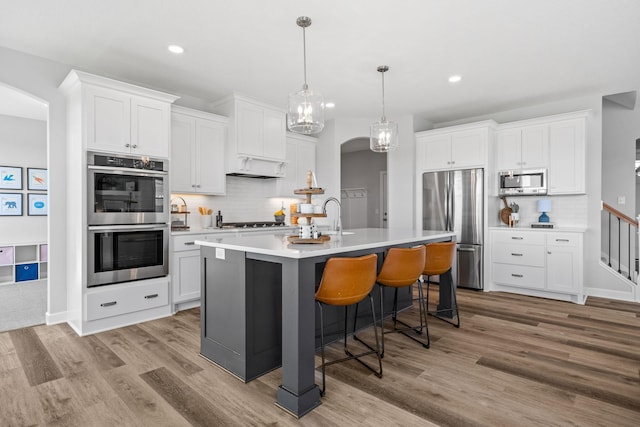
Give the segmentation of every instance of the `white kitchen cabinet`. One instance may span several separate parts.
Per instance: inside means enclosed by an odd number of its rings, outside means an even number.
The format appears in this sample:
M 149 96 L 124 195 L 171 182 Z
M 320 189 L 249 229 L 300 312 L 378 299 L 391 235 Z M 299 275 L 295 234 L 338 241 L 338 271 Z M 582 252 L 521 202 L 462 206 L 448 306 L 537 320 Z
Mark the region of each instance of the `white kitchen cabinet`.
M 494 121 L 483 122 L 457 126 L 416 133 L 416 148 L 417 170 L 421 172 L 428 171 L 452 169 L 462 169 L 476 167 L 486 167 L 487 163 L 489 141 L 493 136 Z
M 232 95 L 211 105 L 214 112 L 229 118 L 229 133 L 226 146 L 226 173 L 231 174 L 276 177 L 285 176 L 286 153 L 286 116 L 285 111 L 237 94 Z
M 172 114 L 171 135 L 171 193 L 192 193 L 218 195 L 224 195 L 226 189 L 225 160 L 224 156 L 227 120 L 223 117 L 181 107 L 174 106 Z
M 497 148 L 496 153 L 496 167 L 498 171 L 507 170 L 518 170 L 528 168 L 547 168 L 549 163 L 548 156 L 549 147 L 548 134 L 548 127 L 544 125 L 518 127 L 498 130 L 496 134 L 496 144 Z
M 79 72 L 72 71 L 65 81 L 72 79 L 67 84 L 78 84 L 82 85 L 81 108 L 85 110 L 86 128 L 85 148 L 89 150 L 169 158 L 169 137 L 170 105 L 177 97 Z
M 286 176 L 278 179 L 277 186 L 277 195 L 284 197 L 293 197 L 293 190 L 305 187 L 306 185 L 307 174 L 309 170 L 316 171 L 316 138 L 292 133 L 288 132 L 286 146 Z
M 557 121 L 549 125 L 549 171 L 548 176 L 549 186 L 548 193 L 552 195 L 567 194 L 584 194 L 586 189 L 585 184 L 586 178 L 585 173 L 586 151 L 586 115 L 574 119 Z
M 227 233 L 190 234 L 171 236 L 171 242 L 172 249 L 170 264 L 171 282 L 174 311 L 178 310 L 180 304 L 191 301 L 199 300 L 201 294 L 200 281 L 200 247 L 194 243 L 197 240 L 207 240 L 211 241 L 222 238 L 237 236 L 236 232 L 231 232 Z
M 513 292 L 580 303 L 584 303 L 582 287 L 582 232 L 563 232 L 551 231 L 507 229 L 503 230 L 491 230 L 491 290 Z

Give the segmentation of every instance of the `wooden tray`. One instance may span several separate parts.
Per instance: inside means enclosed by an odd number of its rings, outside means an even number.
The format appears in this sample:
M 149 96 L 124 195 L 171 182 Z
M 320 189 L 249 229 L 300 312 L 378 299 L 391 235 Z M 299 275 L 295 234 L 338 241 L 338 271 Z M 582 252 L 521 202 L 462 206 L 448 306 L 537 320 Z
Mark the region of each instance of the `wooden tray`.
M 326 242 L 330 240 L 330 236 L 328 235 L 321 235 L 318 239 L 308 238 L 301 238 L 297 236 L 287 236 L 287 240 L 291 243 L 300 244 L 321 244 Z

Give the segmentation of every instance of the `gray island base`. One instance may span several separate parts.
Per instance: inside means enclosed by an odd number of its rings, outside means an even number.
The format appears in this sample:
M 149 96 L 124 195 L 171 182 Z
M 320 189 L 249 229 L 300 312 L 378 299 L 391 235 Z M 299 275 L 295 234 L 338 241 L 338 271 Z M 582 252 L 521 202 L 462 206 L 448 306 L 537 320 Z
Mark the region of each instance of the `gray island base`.
M 455 235 L 451 232 L 402 229 L 357 229 L 322 244 L 290 244 L 284 234 L 223 238 L 212 241 L 195 241 L 201 248 L 201 355 L 245 382 L 281 366 L 282 380 L 277 392 L 276 404 L 296 417 L 300 417 L 312 410 L 321 403 L 319 389 L 315 383 L 314 355 L 318 345 L 314 295 L 327 259 L 337 256 L 347 257 L 378 253 L 378 267 L 382 264 L 384 254 L 390 247 L 406 247 L 432 242 L 453 240 Z M 441 284 L 441 299 L 439 308 L 450 308 L 454 288 L 448 275 Z M 337 311 L 325 321 L 329 330 L 335 331 L 336 339 L 341 332 L 344 324 L 343 311 Z M 356 324 L 357 328 L 364 327 L 369 314 L 363 304 Z M 411 306 L 410 289 L 406 288 L 399 303 L 401 307 Z M 390 314 L 392 297 L 385 295 L 385 315 Z

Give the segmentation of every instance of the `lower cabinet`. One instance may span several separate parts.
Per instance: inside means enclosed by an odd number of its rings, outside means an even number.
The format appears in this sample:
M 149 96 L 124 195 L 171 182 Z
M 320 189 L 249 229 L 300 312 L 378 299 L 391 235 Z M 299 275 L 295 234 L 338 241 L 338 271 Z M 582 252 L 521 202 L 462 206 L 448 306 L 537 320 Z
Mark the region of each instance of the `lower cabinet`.
M 180 235 L 172 236 L 172 246 L 170 266 L 172 297 L 175 312 L 181 309 L 180 304 L 199 300 L 201 293 L 200 247 L 194 243 L 197 240 L 207 240 L 211 241 L 225 237 L 231 237 L 236 235 L 235 231 L 230 233 L 217 233 Z M 186 306 L 183 308 L 188 308 L 191 306 Z
M 491 290 L 513 292 L 580 303 L 584 303 L 582 285 L 583 255 L 583 233 L 529 230 L 491 230 Z

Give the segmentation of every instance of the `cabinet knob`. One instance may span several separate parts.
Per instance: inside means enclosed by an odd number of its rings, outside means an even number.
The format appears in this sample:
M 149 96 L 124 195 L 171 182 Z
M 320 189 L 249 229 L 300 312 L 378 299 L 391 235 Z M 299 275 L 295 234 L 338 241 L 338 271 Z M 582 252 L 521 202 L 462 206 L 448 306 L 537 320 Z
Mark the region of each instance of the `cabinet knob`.
M 125 143 L 125 147 L 129 148 L 130 146 L 131 145 L 127 143 L 126 145 Z
M 135 148 L 134 149 L 138 147 L 137 144 L 135 144 L 131 146 L 133 147 L 131 148 Z
M 552 252 L 551 251 L 547 251 L 547 254 L 552 254 Z

